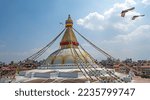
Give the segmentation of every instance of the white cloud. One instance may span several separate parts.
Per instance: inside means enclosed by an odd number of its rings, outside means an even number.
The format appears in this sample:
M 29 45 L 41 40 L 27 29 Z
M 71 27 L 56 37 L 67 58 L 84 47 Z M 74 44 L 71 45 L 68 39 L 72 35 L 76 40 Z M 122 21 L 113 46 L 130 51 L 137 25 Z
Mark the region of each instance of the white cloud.
M 106 40 L 102 42 L 105 43 L 120 43 L 129 44 L 133 44 L 133 42 L 143 40 L 148 42 L 149 41 L 150 43 L 150 25 L 142 25 L 136 29 L 132 32 L 127 34 L 122 35 L 118 35 L 113 38 L 112 40 L 106 41 Z
M 126 57 L 131 57 L 143 59 L 143 58 L 150 59 L 150 57 L 148 54 L 148 53 L 150 50 L 150 45 L 149 47 L 150 41 L 150 25 L 144 25 L 144 22 L 142 17 L 140 17 L 135 20 L 131 20 L 132 16 L 135 15 L 140 15 L 140 14 L 137 9 L 134 10 L 126 13 L 126 15 L 124 18 L 120 17 L 120 12 L 125 9 L 132 7 L 136 7 L 136 8 L 141 5 L 138 3 L 142 1 L 129 0 L 125 0 L 125 2 L 121 3 L 116 3 L 110 8 L 106 10 L 103 13 L 93 12 L 98 14 L 96 15 L 100 15 L 103 16 L 103 20 L 98 20 L 95 18 L 87 21 L 89 22 L 91 26 L 93 25 L 92 21 L 98 22 L 99 23 L 95 25 L 98 26 L 102 26 L 103 28 L 103 33 L 107 33 L 106 36 L 108 37 L 110 36 L 109 40 L 105 40 L 109 38 L 103 38 L 106 39 L 101 41 L 103 42 L 100 43 L 102 47 L 109 51 L 110 53 L 116 57 L 118 57 L 118 55 L 124 59 L 128 58 Z M 80 25 L 86 28 L 90 29 L 91 27 L 86 27 L 86 25 L 87 23 L 83 23 L 84 21 L 87 22 L 86 17 L 89 16 L 89 13 L 87 16 L 83 18 L 79 18 L 81 22 L 82 20 L 82 25 L 78 23 Z M 94 27 L 96 31 L 96 28 L 98 31 L 98 27 Z M 141 25 L 142 23 L 143 25 Z M 95 21 L 96 20 L 98 21 Z
M 118 35 L 114 37 L 114 38 L 110 40 L 106 40 L 100 43 L 107 48 L 108 48 L 108 51 L 110 47 L 111 48 L 110 50 L 112 55 L 116 57 L 118 57 L 118 55 L 124 59 L 128 57 L 135 58 L 135 59 L 139 59 L 143 58 L 146 59 L 150 59 L 150 55 L 149 57 L 148 53 L 150 49 L 150 45 L 149 47 L 150 41 L 150 25 L 142 25 L 140 26 L 131 32 L 127 34 L 122 35 Z
M 119 10 L 120 12 L 122 9 L 126 9 L 130 7 L 135 5 L 137 3 L 133 0 L 125 0 L 125 2 L 123 3 L 115 3 L 113 6 L 113 7 L 106 11 L 104 13 L 105 16 L 109 16 L 109 17 L 117 11 Z
M 146 40 L 149 41 L 150 39 L 150 25 L 143 25 L 139 27 L 132 32 L 128 34 L 124 35 L 119 35 L 114 38 L 117 40 L 118 42 L 118 40 L 123 43 L 124 42 L 125 43 L 129 42 L 128 43 L 135 41 L 143 40 L 143 38 L 146 42 Z
M 142 3 L 146 5 L 150 5 L 150 0 L 142 0 Z
M 128 30 L 128 26 L 130 26 L 130 24 L 117 23 L 113 25 L 113 27 L 120 30 L 127 31 Z
M 125 0 L 125 4 L 129 5 L 133 5 L 136 4 L 135 0 Z
M 135 5 L 137 3 L 133 0 L 125 0 L 125 2 L 123 3 L 115 3 L 112 8 L 111 8 L 107 10 L 102 14 L 101 14 L 97 12 L 90 13 L 86 16 L 83 18 L 81 18 L 77 20 L 77 24 L 84 27 L 85 28 L 92 30 L 106 30 L 112 28 L 118 29 L 120 30 L 125 29 L 122 31 L 126 31 L 130 28 L 127 28 L 133 26 L 133 23 L 131 22 L 131 18 L 133 15 L 137 15 L 141 14 L 135 11 L 131 11 L 127 13 L 125 18 L 121 18 L 120 15 L 121 10 L 129 8 Z
M 100 24 L 98 24 L 104 20 L 104 16 L 100 14 L 97 12 L 92 12 L 94 13 L 89 13 L 86 17 L 82 18 L 81 17 L 78 21 L 77 19 L 77 24 L 78 24 L 88 29 L 95 30 L 102 30 L 105 28 Z

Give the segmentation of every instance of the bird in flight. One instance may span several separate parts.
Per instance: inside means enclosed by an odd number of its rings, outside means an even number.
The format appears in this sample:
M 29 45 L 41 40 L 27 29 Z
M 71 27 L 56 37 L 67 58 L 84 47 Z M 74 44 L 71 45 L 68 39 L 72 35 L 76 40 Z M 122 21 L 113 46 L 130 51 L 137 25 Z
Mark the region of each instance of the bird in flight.
M 121 13 L 121 17 L 125 17 L 125 14 L 129 11 L 131 11 L 135 9 L 135 7 L 133 7 L 122 11 Z
M 135 15 L 130 19 L 134 20 L 139 17 L 142 17 L 146 15 Z

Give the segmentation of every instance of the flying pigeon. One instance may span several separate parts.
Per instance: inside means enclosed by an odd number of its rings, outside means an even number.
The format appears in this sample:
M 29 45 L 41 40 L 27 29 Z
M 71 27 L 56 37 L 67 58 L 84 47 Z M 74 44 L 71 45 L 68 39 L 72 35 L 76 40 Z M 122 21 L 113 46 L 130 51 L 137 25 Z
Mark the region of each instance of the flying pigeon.
M 135 20 L 136 18 L 146 16 L 144 15 L 136 15 L 132 17 L 132 20 Z
M 121 13 L 121 17 L 125 17 L 125 15 L 127 12 L 135 9 L 135 7 L 133 7 L 122 11 Z

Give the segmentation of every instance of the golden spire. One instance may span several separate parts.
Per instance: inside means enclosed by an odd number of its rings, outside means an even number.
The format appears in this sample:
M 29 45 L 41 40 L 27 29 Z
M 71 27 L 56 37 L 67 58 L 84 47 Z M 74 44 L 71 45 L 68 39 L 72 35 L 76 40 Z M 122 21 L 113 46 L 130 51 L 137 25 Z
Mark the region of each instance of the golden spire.
M 68 19 L 66 21 L 66 27 L 72 27 L 73 26 L 73 22 L 70 16 L 71 15 L 68 15 Z
M 77 41 L 76 37 L 72 29 L 73 23 L 72 19 L 71 19 L 70 15 L 68 15 L 68 20 L 67 18 L 66 23 L 65 27 L 66 25 L 66 30 L 62 39 L 60 43 L 61 48 L 64 48 L 62 49 L 67 48 L 73 48 L 71 47 L 77 48 L 79 44 Z

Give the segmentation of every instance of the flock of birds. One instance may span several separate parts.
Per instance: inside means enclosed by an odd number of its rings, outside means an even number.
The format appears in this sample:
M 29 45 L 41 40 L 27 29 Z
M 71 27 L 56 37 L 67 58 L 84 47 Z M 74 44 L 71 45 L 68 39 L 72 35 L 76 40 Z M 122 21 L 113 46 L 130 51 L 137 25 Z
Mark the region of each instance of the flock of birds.
M 125 15 L 126 13 L 135 9 L 135 7 L 133 7 L 128 9 L 122 10 L 121 15 L 121 17 L 125 17 Z M 134 15 L 134 17 L 133 15 L 131 19 L 134 20 L 139 17 L 142 17 L 146 15 Z M 58 24 L 63 25 L 65 25 L 61 22 Z
M 133 7 L 122 11 L 121 13 L 121 17 L 125 17 L 125 15 L 126 13 L 135 9 L 135 7 Z M 146 15 L 134 15 L 134 17 L 133 15 L 131 19 L 134 20 L 139 17 L 142 17 Z

